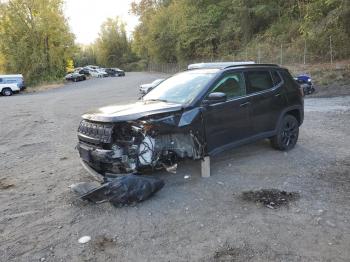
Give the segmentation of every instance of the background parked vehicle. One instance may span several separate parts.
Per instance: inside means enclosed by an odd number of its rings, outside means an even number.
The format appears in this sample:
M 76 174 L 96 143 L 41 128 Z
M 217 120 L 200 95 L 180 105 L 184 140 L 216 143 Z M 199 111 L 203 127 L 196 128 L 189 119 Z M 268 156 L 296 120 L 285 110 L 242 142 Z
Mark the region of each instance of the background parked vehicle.
M 25 85 L 24 79 L 22 74 L 14 74 L 12 75 L 0 75 L 0 84 L 17 84 L 20 89 L 20 90 L 24 90 L 26 86 Z
M 12 93 L 16 93 L 20 91 L 20 89 L 16 83 L 0 83 L 0 94 L 4 96 L 10 96 L 14 94 Z
M 89 70 L 85 68 L 80 68 L 82 69 L 75 71 L 78 72 L 80 74 L 82 74 L 86 76 L 90 76 L 90 74 Z
M 109 75 L 106 72 L 99 69 L 89 69 L 89 72 L 92 77 L 103 78 L 101 77 L 106 77 Z
M 83 74 L 78 73 L 74 72 L 76 73 L 71 73 L 66 75 L 65 78 L 67 81 L 71 81 L 75 82 L 82 81 L 86 80 L 86 76 Z
M 101 77 L 108 77 L 109 76 L 107 72 L 106 72 L 104 68 L 98 68 L 100 69 L 96 69 L 101 75 Z
M 140 85 L 140 86 L 139 90 L 141 95 L 144 95 L 151 91 L 153 89 L 165 80 L 166 79 L 158 79 L 154 80 L 152 83 L 144 84 Z
M 118 68 L 114 68 L 114 70 L 116 70 L 118 74 L 118 76 L 125 76 L 125 72 L 122 70 Z
M 114 77 L 118 76 L 118 73 L 115 69 L 111 68 L 107 68 L 106 67 L 105 72 L 109 75 L 107 76 Z
M 302 88 L 305 95 L 313 94 L 311 93 L 315 92 L 315 90 L 311 77 L 305 74 L 303 74 L 294 78 L 296 81 L 300 86 L 300 88 Z

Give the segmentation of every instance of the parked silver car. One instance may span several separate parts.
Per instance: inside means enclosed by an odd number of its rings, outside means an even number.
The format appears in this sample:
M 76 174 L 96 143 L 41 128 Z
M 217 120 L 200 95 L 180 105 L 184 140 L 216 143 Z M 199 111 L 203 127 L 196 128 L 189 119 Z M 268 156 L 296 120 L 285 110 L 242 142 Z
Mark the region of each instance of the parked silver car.
M 139 90 L 141 95 L 144 95 L 151 91 L 153 89 L 165 80 L 166 79 L 157 79 L 152 82 L 147 84 L 144 84 L 140 85 L 140 86 Z

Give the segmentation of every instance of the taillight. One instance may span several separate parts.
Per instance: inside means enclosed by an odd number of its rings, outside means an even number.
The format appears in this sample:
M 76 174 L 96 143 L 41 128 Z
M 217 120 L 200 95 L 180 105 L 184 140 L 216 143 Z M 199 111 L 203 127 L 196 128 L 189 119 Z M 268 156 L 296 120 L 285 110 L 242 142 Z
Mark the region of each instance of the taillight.
M 302 87 L 300 85 L 299 89 L 301 96 L 304 97 L 304 91 Z

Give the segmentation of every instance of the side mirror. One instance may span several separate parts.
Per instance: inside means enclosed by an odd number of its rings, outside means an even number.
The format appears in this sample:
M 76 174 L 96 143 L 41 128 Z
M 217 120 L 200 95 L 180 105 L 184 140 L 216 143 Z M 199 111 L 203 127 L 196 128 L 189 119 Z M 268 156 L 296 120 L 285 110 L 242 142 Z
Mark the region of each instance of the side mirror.
M 210 93 L 206 99 L 203 102 L 208 105 L 211 104 L 226 102 L 227 101 L 227 97 L 225 93 L 219 92 L 212 92 L 214 93 Z

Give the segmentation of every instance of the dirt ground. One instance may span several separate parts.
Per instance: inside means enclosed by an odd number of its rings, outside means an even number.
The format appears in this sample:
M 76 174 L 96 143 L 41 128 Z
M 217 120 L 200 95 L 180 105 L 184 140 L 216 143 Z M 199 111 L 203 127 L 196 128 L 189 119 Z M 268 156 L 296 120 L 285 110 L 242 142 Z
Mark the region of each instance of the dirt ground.
M 77 142 L 76 132 L 81 114 L 92 108 L 115 103 L 123 103 L 136 99 L 138 92 L 138 85 L 155 79 L 161 75 L 142 73 L 130 73 L 123 78 L 94 79 L 39 93 L 0 97 L 0 211 L 0 261 L 350 261 L 350 96 L 329 98 L 310 98 L 305 100 L 305 121 L 301 129 L 299 142 L 295 149 L 287 153 L 272 150 L 267 140 L 232 150 L 212 159 L 212 177 L 205 179 L 200 177 L 199 163 L 189 161 L 181 164 L 176 175 L 162 172 L 156 174 L 165 180 L 165 187 L 150 199 L 133 207 L 116 208 L 108 203 L 94 205 L 77 200 L 67 187 L 76 182 L 89 181 L 87 174 L 81 166 L 75 146 Z M 242 196 L 243 192 L 263 189 L 277 189 L 299 195 L 293 201 L 277 208 L 269 208 L 260 201 L 249 201 Z M 91 236 L 91 241 L 85 244 L 77 243 L 81 236 Z

